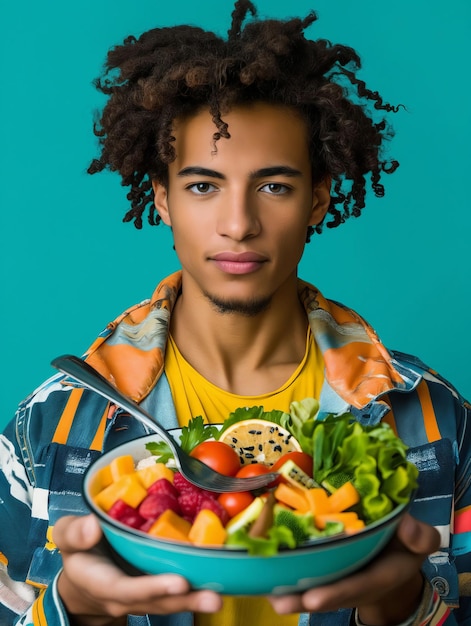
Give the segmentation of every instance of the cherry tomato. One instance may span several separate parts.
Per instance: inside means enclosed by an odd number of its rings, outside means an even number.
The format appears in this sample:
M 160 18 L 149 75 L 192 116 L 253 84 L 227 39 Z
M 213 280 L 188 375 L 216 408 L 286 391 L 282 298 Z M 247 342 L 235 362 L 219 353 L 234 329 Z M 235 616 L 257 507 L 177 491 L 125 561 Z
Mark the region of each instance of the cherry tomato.
M 240 468 L 236 475 L 237 477 L 244 478 L 248 478 L 254 476 L 258 476 L 258 475 L 270 473 L 271 469 L 267 466 L 260 463 L 251 463 L 253 464 L 246 465 Z
M 241 478 L 248 478 L 269 473 L 272 471 L 270 467 L 260 463 L 252 463 L 244 466 L 237 472 L 236 477 Z M 279 480 L 277 478 L 274 482 L 270 483 L 267 487 L 275 486 Z
M 219 503 L 223 506 L 231 518 L 249 506 L 254 499 L 254 496 L 249 492 L 234 492 L 230 493 L 222 493 L 218 498 Z
M 196 446 L 189 455 L 198 459 L 219 473 L 229 476 L 234 476 L 240 468 L 240 460 L 238 454 L 231 446 L 219 441 L 204 441 Z
M 308 454 L 304 452 L 298 451 L 292 451 L 280 457 L 274 464 L 271 469 L 271 471 L 277 471 L 286 461 L 291 460 L 307 474 L 312 478 L 313 470 L 313 458 Z

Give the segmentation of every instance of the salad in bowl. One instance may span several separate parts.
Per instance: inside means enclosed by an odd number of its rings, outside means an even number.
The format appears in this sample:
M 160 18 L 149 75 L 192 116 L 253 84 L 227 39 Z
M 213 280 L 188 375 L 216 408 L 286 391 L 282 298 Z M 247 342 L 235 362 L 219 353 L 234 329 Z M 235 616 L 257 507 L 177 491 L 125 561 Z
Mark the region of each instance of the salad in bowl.
M 302 590 L 337 579 L 360 567 L 373 557 L 391 537 L 417 486 L 418 469 L 406 458 L 407 447 L 387 424 L 363 427 L 348 413 L 318 419 L 318 402 L 310 397 L 291 404 L 289 413 L 278 411 L 265 412 L 263 407 L 239 408 L 219 425 L 206 425 L 201 416 L 195 417 L 184 428 L 169 431 L 186 451 L 223 474 L 244 477 L 276 471 L 279 477 L 261 492 L 214 493 L 202 489 L 187 481 L 176 469 L 170 447 L 155 434 L 128 442 L 106 453 L 90 466 L 84 479 L 84 495 L 90 509 L 98 515 L 108 542 L 123 566 L 131 565 L 135 572 L 159 573 L 172 572 L 184 575 L 195 588 L 209 588 L 230 594 L 283 593 Z

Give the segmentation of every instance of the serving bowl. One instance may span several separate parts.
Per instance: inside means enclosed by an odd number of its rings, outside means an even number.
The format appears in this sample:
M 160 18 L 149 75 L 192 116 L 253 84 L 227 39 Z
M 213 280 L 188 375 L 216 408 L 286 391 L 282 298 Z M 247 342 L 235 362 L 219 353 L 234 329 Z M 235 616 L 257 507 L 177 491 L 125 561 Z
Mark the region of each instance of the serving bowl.
M 151 536 L 142 531 L 131 528 L 110 517 L 94 503 L 94 497 L 100 488 L 94 478 L 99 470 L 109 464 L 113 458 L 130 453 L 136 463 L 151 455 L 146 448 L 146 443 L 159 441 L 158 435 L 152 434 L 122 444 L 105 453 L 90 465 L 84 477 L 83 494 L 88 507 L 98 518 L 105 537 L 119 564 L 126 569 L 129 565 L 134 573 L 160 574 L 169 573 L 178 574 L 186 578 L 194 589 L 210 589 L 226 595 L 279 595 L 300 592 L 340 579 L 362 567 L 376 555 L 391 538 L 408 505 L 400 505 L 385 517 L 353 535 L 343 535 L 321 538 L 294 549 L 281 549 L 276 555 L 267 557 L 249 555 L 244 549 L 224 547 L 212 548 L 200 547 L 185 543 L 172 542 Z M 175 438 L 181 433 L 180 428 L 170 431 Z

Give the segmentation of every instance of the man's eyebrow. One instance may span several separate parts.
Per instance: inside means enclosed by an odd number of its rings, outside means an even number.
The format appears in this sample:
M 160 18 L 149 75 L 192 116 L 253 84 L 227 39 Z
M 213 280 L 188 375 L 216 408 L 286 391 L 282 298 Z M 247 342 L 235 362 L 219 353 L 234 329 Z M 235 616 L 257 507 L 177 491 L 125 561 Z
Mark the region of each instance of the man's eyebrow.
M 301 171 L 289 166 L 280 165 L 278 166 L 272 166 L 264 168 L 261 168 L 250 173 L 250 178 L 253 180 L 259 178 L 276 176 L 281 175 L 289 177 L 297 177 L 302 175 Z M 225 180 L 225 175 L 215 170 L 199 166 L 188 166 L 179 171 L 177 175 L 179 177 L 195 176 L 201 176 Z
M 279 165 L 281 166 L 274 166 L 258 169 L 251 173 L 250 178 L 254 179 L 266 177 L 271 177 L 281 175 L 289 177 L 297 177 L 302 175 L 301 171 L 296 169 L 289 166 Z
M 178 172 L 177 177 L 195 176 L 193 175 L 221 179 L 225 179 L 225 176 L 221 173 L 215 170 L 210 169 L 198 166 L 190 166 L 184 168 Z

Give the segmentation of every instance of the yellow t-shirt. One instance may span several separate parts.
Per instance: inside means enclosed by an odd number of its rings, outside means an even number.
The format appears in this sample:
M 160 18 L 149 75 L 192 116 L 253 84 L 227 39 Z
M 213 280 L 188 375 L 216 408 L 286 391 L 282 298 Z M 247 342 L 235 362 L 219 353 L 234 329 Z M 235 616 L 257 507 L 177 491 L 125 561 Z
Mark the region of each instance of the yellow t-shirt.
M 289 412 L 289 406 L 292 401 L 310 397 L 319 398 L 324 376 L 324 364 L 322 355 L 308 328 L 306 343 L 306 351 L 303 359 L 290 378 L 278 389 L 272 392 L 255 396 L 240 396 L 221 389 L 209 382 L 194 369 L 182 356 L 171 336 L 168 341 L 165 360 L 165 370 L 170 386 L 180 426 L 187 424 L 190 418 L 200 415 L 209 423 L 220 423 L 235 409 L 245 406 L 263 406 L 266 411 L 277 409 Z M 195 614 L 195 626 L 246 626 L 253 624 L 260 626 L 296 626 L 299 618 L 298 614 L 284 615 L 277 615 L 264 597 L 233 597 L 225 596 L 222 610 L 215 614 Z

